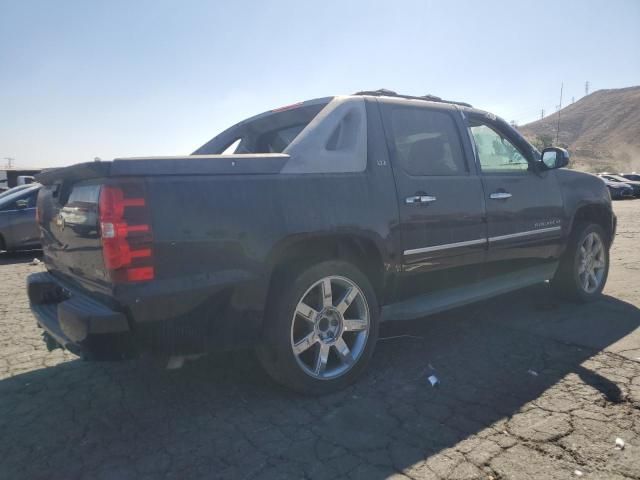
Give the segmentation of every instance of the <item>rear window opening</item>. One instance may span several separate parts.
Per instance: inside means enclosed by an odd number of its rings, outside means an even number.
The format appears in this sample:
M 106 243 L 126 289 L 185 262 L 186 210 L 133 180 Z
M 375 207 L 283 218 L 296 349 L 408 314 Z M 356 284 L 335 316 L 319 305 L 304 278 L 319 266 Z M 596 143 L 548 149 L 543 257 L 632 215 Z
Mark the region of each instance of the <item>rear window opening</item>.
M 289 145 L 324 108 L 332 98 L 326 98 L 311 101 L 285 109 L 270 111 L 244 121 L 232 127 L 215 137 L 197 150 L 192 154 L 203 155 L 230 154 L 259 154 L 282 153 Z
M 282 153 L 286 148 L 300 133 L 306 126 L 308 122 L 289 127 L 268 132 L 257 138 L 256 145 L 256 152 L 251 153 Z
M 240 143 L 241 139 L 242 138 L 238 138 L 235 140 L 227 147 L 225 149 L 221 154 L 226 155 L 235 154 Z

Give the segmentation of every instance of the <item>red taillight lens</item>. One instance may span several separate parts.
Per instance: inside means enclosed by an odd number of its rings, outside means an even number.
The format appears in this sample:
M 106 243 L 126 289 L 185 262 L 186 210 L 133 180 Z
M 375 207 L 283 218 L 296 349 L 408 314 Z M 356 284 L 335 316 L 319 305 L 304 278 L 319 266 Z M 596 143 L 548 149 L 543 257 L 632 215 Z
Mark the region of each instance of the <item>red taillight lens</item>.
M 113 283 L 149 281 L 153 279 L 155 274 L 152 262 L 152 239 L 149 214 L 143 182 L 127 182 L 115 184 L 107 184 L 101 187 L 99 203 L 100 227 L 105 267 Z

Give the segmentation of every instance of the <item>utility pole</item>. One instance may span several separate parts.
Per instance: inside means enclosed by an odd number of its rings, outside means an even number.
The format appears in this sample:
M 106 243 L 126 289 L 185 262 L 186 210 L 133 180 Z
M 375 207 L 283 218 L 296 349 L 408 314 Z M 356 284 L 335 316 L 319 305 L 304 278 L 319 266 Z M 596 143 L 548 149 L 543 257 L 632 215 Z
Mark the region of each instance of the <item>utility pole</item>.
M 575 98 L 576 97 L 572 96 L 572 103 L 571 101 L 572 105 L 575 101 Z
M 545 118 L 544 117 L 544 109 L 545 108 L 541 109 L 541 119 Z
M 586 97 L 589 93 L 589 89 L 590 83 L 591 82 L 587 81 L 585 83 L 585 95 Z
M 13 165 L 12 166 L 12 162 L 16 159 L 12 157 L 5 157 L 3 158 L 7 161 L 6 166 L 7 169 L 11 169 Z
M 556 144 L 560 143 L 559 142 L 560 119 L 560 112 L 562 108 L 563 87 L 563 83 L 561 83 L 560 100 L 558 111 L 557 127 L 556 138 Z

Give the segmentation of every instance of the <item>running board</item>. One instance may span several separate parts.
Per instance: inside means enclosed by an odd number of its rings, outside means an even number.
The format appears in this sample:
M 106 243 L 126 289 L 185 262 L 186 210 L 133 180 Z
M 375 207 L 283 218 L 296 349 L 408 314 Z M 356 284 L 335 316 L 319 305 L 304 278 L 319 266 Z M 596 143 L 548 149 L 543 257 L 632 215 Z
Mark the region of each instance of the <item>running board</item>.
M 489 298 L 540 283 L 552 278 L 558 266 L 558 262 L 552 262 L 544 265 L 533 267 L 463 286 L 426 294 L 404 301 L 384 306 L 382 310 L 382 321 L 417 319 L 429 315 Z

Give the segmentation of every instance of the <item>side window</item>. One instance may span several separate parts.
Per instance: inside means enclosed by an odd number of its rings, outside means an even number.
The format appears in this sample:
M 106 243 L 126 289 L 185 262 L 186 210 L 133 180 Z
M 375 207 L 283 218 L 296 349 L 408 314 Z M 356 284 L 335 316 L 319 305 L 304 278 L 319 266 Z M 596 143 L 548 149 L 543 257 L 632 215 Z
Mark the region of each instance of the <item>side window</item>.
M 458 132 L 453 118 L 447 113 L 423 108 L 401 107 L 396 107 L 391 110 L 391 118 L 392 133 L 397 162 L 406 173 L 412 176 L 437 176 L 468 175 L 468 170 L 464 157 Z
M 35 208 L 38 194 L 38 190 L 36 190 L 32 192 L 24 199 L 27 200 L 27 208 Z
M 27 208 L 34 208 L 36 205 L 38 190 L 29 192 L 31 193 L 19 196 L 13 200 L 6 203 L 0 208 L 0 211 L 9 211 Z
M 512 143 L 487 125 L 479 124 L 470 126 L 470 129 L 474 139 L 479 160 L 482 171 L 486 173 L 499 173 L 520 172 L 527 171 L 529 164 L 526 159 Z

